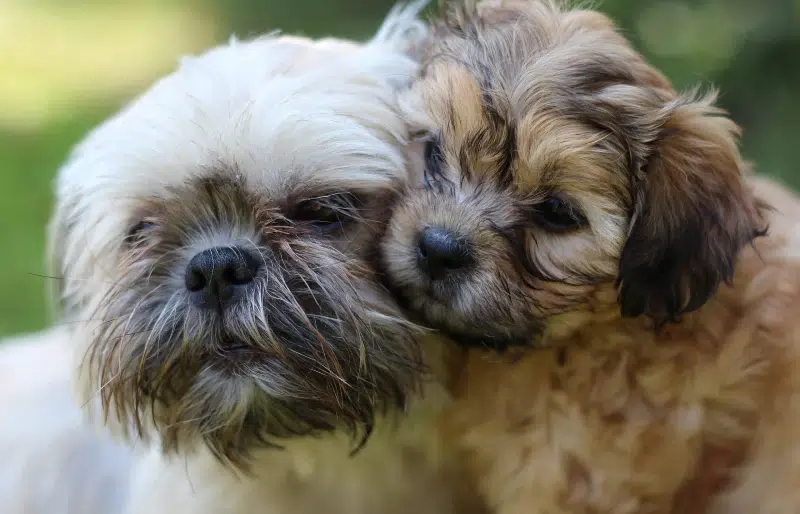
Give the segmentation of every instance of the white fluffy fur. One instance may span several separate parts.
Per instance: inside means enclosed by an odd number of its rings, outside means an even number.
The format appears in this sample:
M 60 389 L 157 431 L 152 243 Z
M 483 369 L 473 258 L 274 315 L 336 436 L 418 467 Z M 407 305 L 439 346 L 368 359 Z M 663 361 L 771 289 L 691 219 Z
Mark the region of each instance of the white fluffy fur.
M 69 399 L 70 378 L 84 352 L 86 336 L 98 323 L 85 318 L 101 301 L 119 262 L 119 245 L 140 199 L 182 182 L 199 171 L 220 166 L 237 169 L 244 178 L 286 195 L 288 173 L 296 180 L 311 181 L 323 174 L 327 183 L 353 184 L 383 182 L 406 175 L 405 126 L 393 108 L 396 87 L 411 80 L 417 65 L 407 54 L 426 32 L 416 17 L 420 4 L 393 13 L 373 40 L 364 45 L 330 39 L 318 41 L 270 36 L 247 42 L 233 40 L 198 57 L 185 58 L 177 71 L 155 84 L 148 92 L 86 137 L 58 175 L 56 213 L 51 230 L 56 271 L 66 277 L 61 291 L 67 323 L 61 328 L 4 346 L 0 358 L 2 421 L 0 425 L 0 510 L 3 514 L 210 513 L 445 513 L 451 510 L 450 494 L 440 471 L 438 443 L 426 425 L 446 397 L 432 389 L 395 432 L 382 425 L 361 454 L 349 458 L 350 442 L 338 437 L 290 440 L 284 452 L 264 451 L 255 458 L 252 477 L 235 476 L 203 450 L 173 459 L 164 458 L 155 445 L 133 442 L 142 455 L 113 442 L 107 433 L 97 433 L 81 419 L 79 406 Z M 79 400 L 91 404 L 97 385 L 83 381 Z
M 134 460 L 132 449 L 116 443 L 98 429 L 87 424 L 72 394 L 72 379 L 74 367 L 74 347 L 66 328 L 57 328 L 4 341 L 0 353 L 0 511 L 4 514 L 109 514 L 121 511 L 128 496 L 127 482 Z

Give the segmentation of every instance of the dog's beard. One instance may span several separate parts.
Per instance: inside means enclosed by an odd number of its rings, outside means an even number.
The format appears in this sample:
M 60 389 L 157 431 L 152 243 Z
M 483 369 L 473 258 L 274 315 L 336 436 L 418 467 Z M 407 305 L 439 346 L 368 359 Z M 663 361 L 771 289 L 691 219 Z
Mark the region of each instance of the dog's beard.
M 191 307 L 182 288 L 170 287 L 173 277 L 164 257 L 132 258 L 123 280 L 114 285 L 94 318 L 103 321 L 94 333 L 87 360 L 105 410 L 128 422 L 138 436 L 147 437 L 147 423 L 155 425 L 165 451 L 178 451 L 201 439 L 219 459 L 243 468 L 253 448 L 279 446 L 282 439 L 340 430 L 353 437 L 356 447 L 367 439 L 377 417 L 392 409 L 403 409 L 419 378 L 421 362 L 414 339 L 416 326 L 397 316 L 396 308 L 365 266 L 329 245 L 299 242 L 279 249 L 260 249 L 266 266 L 244 299 L 212 317 Z

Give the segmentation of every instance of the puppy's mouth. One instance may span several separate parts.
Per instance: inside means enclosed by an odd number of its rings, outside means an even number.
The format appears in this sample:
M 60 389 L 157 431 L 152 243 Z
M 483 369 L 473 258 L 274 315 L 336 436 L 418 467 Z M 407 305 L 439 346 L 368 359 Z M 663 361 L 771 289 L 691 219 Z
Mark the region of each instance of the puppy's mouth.
M 443 331 L 459 345 L 466 348 L 491 351 L 501 353 L 507 350 L 518 348 L 536 348 L 536 338 L 532 337 L 500 337 L 488 334 L 475 334 L 453 333 L 450 331 Z
M 436 280 L 427 279 L 422 286 L 418 288 L 420 290 L 418 294 L 424 294 L 427 302 L 434 303 L 442 308 L 451 308 L 459 288 L 459 277 L 447 277 L 447 278 Z
M 509 334 L 490 333 L 486 328 L 477 326 L 469 327 L 453 321 L 457 316 L 453 310 L 454 295 L 451 289 L 448 295 L 446 286 L 430 281 L 429 287 L 409 286 L 403 287 L 393 282 L 386 271 L 382 269 L 380 275 L 382 283 L 390 292 L 402 309 L 415 317 L 415 321 L 436 329 L 462 347 L 497 352 L 503 352 L 510 349 L 525 347 L 536 347 L 541 335 L 540 329 L 534 330 L 529 333 L 513 335 Z M 381 263 L 379 267 L 383 268 L 385 264 Z

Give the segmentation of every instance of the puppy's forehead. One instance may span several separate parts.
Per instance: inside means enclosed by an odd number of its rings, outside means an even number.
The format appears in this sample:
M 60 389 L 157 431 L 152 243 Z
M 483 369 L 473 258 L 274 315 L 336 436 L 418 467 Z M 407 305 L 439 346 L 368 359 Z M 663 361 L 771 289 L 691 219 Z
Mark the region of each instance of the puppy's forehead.
M 587 157 L 602 151 L 596 147 L 606 137 L 582 113 L 572 94 L 552 84 L 543 76 L 540 84 L 526 84 L 537 89 L 537 95 L 529 97 L 520 94 L 521 83 L 526 77 L 519 77 L 514 81 L 499 81 L 491 70 L 477 71 L 462 63 L 447 60 L 431 67 L 425 81 L 424 93 L 434 127 L 439 136 L 449 163 L 465 175 L 478 181 L 489 180 L 527 192 L 542 187 L 558 185 L 560 189 L 585 189 L 585 161 Z
M 625 162 L 609 162 L 612 146 L 618 144 L 604 127 L 610 113 L 597 108 L 593 98 L 597 92 L 611 85 L 649 84 L 664 88 L 670 87 L 663 77 L 649 67 L 614 30 L 613 23 L 601 14 L 587 11 L 562 11 L 547 2 L 486 2 L 481 3 L 478 10 L 458 13 L 443 25 L 424 70 L 422 85 L 435 130 L 439 130 L 448 162 L 465 174 L 515 186 L 524 191 L 556 185 L 561 189 L 584 189 L 588 161 L 596 161 L 595 170 L 625 167 Z

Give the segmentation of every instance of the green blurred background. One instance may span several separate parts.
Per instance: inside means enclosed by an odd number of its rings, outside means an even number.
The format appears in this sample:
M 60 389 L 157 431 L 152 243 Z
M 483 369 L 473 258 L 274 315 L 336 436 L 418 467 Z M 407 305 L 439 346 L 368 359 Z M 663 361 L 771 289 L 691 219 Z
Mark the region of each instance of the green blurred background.
M 227 39 L 232 32 L 243 38 L 276 28 L 313 36 L 330 35 L 359 38 L 367 37 L 394 1 L 388 0 L 125 0 L 97 2 L 66 0 L 0 0 L 0 245 L 0 335 L 41 328 L 47 321 L 43 254 L 46 224 L 51 208 L 51 184 L 58 165 L 84 133 L 160 75 L 172 69 L 179 55 L 195 52 Z M 681 88 L 699 84 L 718 86 L 722 90 L 721 102 L 745 129 L 743 144 L 746 156 L 756 162 L 760 172 L 775 176 L 800 189 L 800 167 L 794 162 L 800 150 L 800 0 L 607 0 L 592 3 L 616 19 L 626 35 Z

